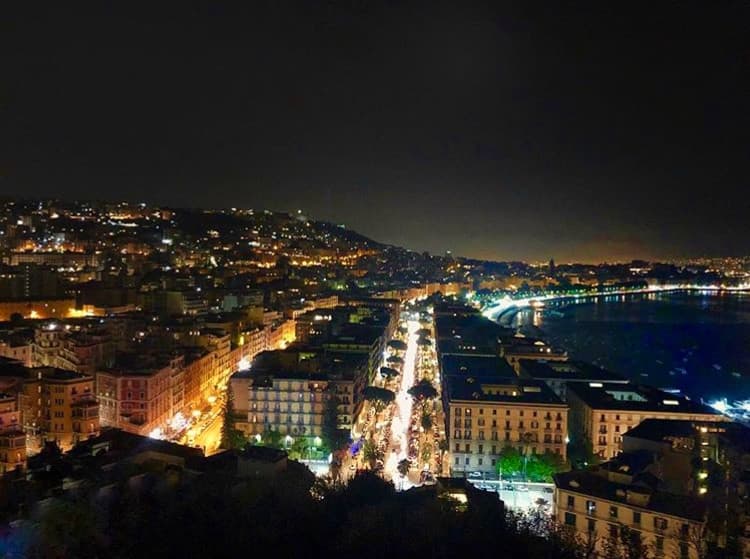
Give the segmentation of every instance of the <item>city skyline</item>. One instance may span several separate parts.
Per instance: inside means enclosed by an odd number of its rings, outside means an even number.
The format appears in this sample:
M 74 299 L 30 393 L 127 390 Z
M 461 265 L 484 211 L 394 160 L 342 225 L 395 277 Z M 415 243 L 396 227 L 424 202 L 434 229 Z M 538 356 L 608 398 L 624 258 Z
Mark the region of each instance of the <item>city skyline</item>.
M 708 12 L 688 6 L 654 6 L 647 12 L 555 7 L 535 12 L 528 8 L 435 7 L 428 12 L 413 7 L 282 5 L 259 5 L 252 18 L 220 9 L 143 14 L 125 8 L 103 8 L 80 17 L 66 9 L 41 17 L 13 19 L 8 32 L 19 47 L 0 54 L 8 71 L 0 195 L 125 200 L 193 207 L 246 207 L 292 211 L 300 208 L 314 218 L 342 224 L 375 240 L 415 250 L 497 260 L 606 261 L 748 254 L 745 187 L 748 113 L 742 92 L 747 79 L 747 39 L 741 28 L 747 8 L 731 3 Z
M 0 480 L 7 548 L 58 556 L 182 556 L 210 541 L 203 556 L 221 556 L 293 525 L 290 547 L 358 555 L 366 532 L 349 522 L 372 524 L 374 502 L 405 507 L 386 543 L 390 554 L 397 537 L 403 550 L 446 548 L 444 555 L 496 553 L 499 544 L 476 536 L 485 532 L 507 543 L 517 523 L 538 518 L 539 533 L 520 532 L 519 557 L 583 556 L 584 548 L 621 549 L 643 559 L 657 555 L 704 559 L 704 551 L 750 549 L 748 508 L 731 481 L 747 479 L 749 425 L 750 257 L 596 264 L 493 262 L 418 252 L 376 242 L 351 229 L 300 214 L 238 209 L 207 211 L 132 203 L 2 198 L 0 202 Z M 439 512 L 424 530 L 402 522 L 422 518 L 421 510 Z M 327 519 L 318 527 L 300 521 L 300 514 Z M 227 520 L 217 521 L 216 503 L 224 503 Z M 558 554 L 563 529 L 571 551 Z M 371 534 L 382 545 L 384 529 L 377 524 Z M 416 548 L 413 532 L 428 535 Z M 54 536 L 65 533 L 64 551 Z M 455 529 L 465 540 L 444 536 Z M 301 538 L 302 523 L 312 529 Z
M 216 3 L 140 6 L 123 2 L 23 4 L 4 10 L 0 126 L 0 556 L 102 558 L 234 557 L 241 550 L 271 550 L 275 557 L 585 559 L 750 559 L 750 198 L 747 187 L 750 146 L 750 2 L 699 3 L 461 2 L 257 0 L 235 8 Z

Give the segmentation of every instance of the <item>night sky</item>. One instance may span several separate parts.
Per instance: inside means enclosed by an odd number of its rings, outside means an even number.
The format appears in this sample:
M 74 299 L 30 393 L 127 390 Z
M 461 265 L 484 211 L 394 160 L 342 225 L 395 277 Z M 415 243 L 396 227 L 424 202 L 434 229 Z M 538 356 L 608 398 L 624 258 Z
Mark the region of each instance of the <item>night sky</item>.
M 639 4 L 603 2 L 594 10 L 566 2 L 518 3 L 489 8 L 467 3 L 330 2 L 320 3 L 249 2 L 254 11 L 234 12 L 216 7 L 190 11 L 185 3 L 168 12 L 138 11 L 129 3 L 96 2 L 75 14 L 67 3 L 57 11 L 3 16 L 0 60 L 0 194 L 145 201 L 176 206 L 245 207 L 303 211 L 311 217 L 342 223 L 378 240 L 416 249 L 495 259 L 591 260 L 750 253 L 748 166 L 750 158 L 750 3 L 668 1 Z

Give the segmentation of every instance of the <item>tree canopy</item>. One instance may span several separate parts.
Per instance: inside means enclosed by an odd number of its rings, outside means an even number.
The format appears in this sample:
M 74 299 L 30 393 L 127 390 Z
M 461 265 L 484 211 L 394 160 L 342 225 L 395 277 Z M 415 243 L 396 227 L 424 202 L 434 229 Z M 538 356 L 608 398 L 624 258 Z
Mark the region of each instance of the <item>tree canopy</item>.
M 393 378 L 399 375 L 400 373 L 399 371 L 393 368 L 384 366 L 380 368 L 380 375 L 386 378 Z
M 382 460 L 384 456 L 382 452 L 374 442 L 370 440 L 365 442 L 363 449 L 363 458 L 367 461 L 371 468 L 375 467 L 377 460 Z
M 373 386 L 367 386 L 363 391 L 363 396 L 366 400 L 388 404 L 395 400 L 395 393 L 392 391 L 384 388 Z
M 496 462 L 496 468 L 499 474 L 502 476 L 508 477 L 520 474 L 523 470 L 523 456 L 519 450 L 512 446 L 506 446 L 501 451 Z
M 504 477 L 510 477 L 517 476 L 523 473 L 525 468 L 526 477 L 529 481 L 538 482 L 551 482 L 553 474 L 567 469 L 565 463 L 559 455 L 547 452 L 543 454 L 524 454 L 515 447 L 511 446 L 506 446 L 500 453 L 496 463 L 496 470 Z
M 321 428 L 323 442 L 326 447 L 333 452 L 339 450 L 347 445 L 349 441 L 349 433 L 343 429 L 339 429 L 338 416 L 338 409 L 339 401 L 335 394 L 330 394 L 325 403 Z
M 423 379 L 407 390 L 408 394 L 416 400 L 421 401 L 428 400 L 436 398 L 438 394 L 437 390 L 431 382 L 425 379 Z
M 226 397 L 224 402 L 223 419 L 221 434 L 221 440 L 220 447 L 226 449 L 238 449 L 243 447 L 248 442 L 243 433 L 235 428 L 234 419 L 234 404 L 231 383 L 227 387 Z
M 408 347 L 406 343 L 400 340 L 394 339 L 393 339 L 389 341 L 387 345 L 391 348 L 397 351 L 406 351 Z
M 299 557 L 311 554 L 322 557 L 355 557 L 359 559 L 405 558 L 492 557 L 496 559 L 569 559 L 586 557 L 584 545 L 571 533 L 540 514 L 502 514 L 502 509 L 482 500 L 467 508 L 450 499 L 433 498 L 395 491 L 393 484 L 371 473 L 360 473 L 344 485 L 320 479 L 311 487 L 289 472 L 270 479 L 226 480 L 211 473 L 201 478 L 199 483 L 183 483 L 177 491 L 164 484 L 128 483 L 126 477 L 111 486 L 107 499 L 79 498 L 56 498 L 3 540 L 21 557 L 75 557 L 79 559 L 149 557 L 177 558 L 194 557 L 230 557 L 242 549 L 273 550 L 276 557 Z

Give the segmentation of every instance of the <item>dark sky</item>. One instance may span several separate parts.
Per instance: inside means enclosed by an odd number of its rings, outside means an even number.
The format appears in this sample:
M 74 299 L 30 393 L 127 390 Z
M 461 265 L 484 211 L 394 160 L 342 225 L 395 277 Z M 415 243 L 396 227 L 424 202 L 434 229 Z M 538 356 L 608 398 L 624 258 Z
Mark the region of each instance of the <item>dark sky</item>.
M 193 10 L 175 2 L 173 12 L 138 11 L 129 3 L 99 2 L 75 14 L 67 1 L 58 11 L 3 16 L 0 51 L 0 194 L 141 200 L 178 206 L 302 209 L 310 216 L 342 223 L 380 240 L 416 249 L 500 259 L 599 259 L 750 253 L 748 166 L 750 151 L 750 5 L 746 2 L 602 2 L 594 9 L 567 2 L 499 4 L 490 8 L 468 3 L 327 2 L 319 3 L 248 2 L 254 11 L 235 12 L 215 7 Z

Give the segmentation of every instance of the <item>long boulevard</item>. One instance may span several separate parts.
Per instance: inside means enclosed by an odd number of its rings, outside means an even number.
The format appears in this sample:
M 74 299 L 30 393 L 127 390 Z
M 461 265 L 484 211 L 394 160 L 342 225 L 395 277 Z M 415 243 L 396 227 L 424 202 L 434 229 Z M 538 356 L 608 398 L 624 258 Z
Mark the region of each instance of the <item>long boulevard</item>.
M 625 295 L 659 293 L 683 291 L 728 291 L 733 292 L 750 290 L 750 284 L 742 284 L 738 286 L 717 286 L 713 285 L 705 286 L 681 284 L 666 286 L 652 286 L 637 289 L 625 288 L 602 292 L 595 291 L 579 293 L 565 293 L 541 294 L 527 297 L 515 298 L 507 295 L 496 300 L 491 304 L 483 306 L 482 315 L 495 321 L 500 314 L 511 309 L 520 309 L 531 306 L 535 303 L 542 303 L 548 301 L 570 299 L 576 300 L 581 299 Z
M 393 416 L 391 426 L 391 437 L 388 454 L 385 463 L 385 474 L 395 481 L 399 475 L 397 469 L 398 463 L 404 459 L 408 459 L 410 424 L 412 413 L 412 399 L 407 390 L 412 387 L 414 382 L 417 352 L 417 331 L 419 327 L 419 322 L 410 319 L 407 323 L 408 330 L 407 339 L 407 349 L 404 355 L 404 362 L 398 390 L 395 398 Z

